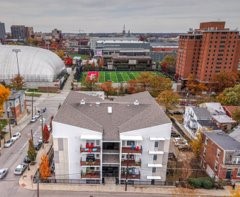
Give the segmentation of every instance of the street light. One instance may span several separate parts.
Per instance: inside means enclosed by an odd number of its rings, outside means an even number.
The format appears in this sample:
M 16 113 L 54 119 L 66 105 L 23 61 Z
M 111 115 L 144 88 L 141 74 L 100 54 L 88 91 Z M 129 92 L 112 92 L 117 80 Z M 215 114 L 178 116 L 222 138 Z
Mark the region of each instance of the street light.
M 10 107 L 7 108 L 7 112 L 8 122 L 9 126 L 10 138 L 12 137 L 11 129 L 10 120 L 10 110 L 11 112 Z
M 12 52 L 15 52 L 16 54 L 17 63 L 18 75 L 20 75 L 19 63 L 18 58 L 18 53 L 22 51 L 19 49 L 12 49 Z

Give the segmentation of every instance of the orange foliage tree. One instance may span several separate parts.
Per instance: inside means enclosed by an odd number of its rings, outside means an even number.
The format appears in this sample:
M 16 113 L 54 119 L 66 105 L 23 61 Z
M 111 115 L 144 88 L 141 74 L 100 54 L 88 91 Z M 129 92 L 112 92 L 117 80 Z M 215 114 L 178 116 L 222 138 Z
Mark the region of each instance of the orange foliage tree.
M 50 169 L 48 156 L 47 155 L 43 155 L 41 158 L 41 162 L 39 168 L 40 178 L 43 179 L 47 179 L 51 174 Z
M 236 80 L 237 81 L 239 77 L 238 78 L 238 73 L 232 72 L 221 72 L 219 73 L 214 76 L 214 82 L 215 80 L 216 84 L 214 84 L 214 90 L 218 92 L 220 92 L 224 90 L 226 88 L 232 87 L 236 84 Z
M 3 105 L 6 100 L 8 100 L 10 94 L 10 90 L 4 86 L 0 84 L 0 117 L 2 115 L 3 111 Z
M 19 90 L 23 89 L 24 84 L 25 86 L 24 78 L 19 74 L 18 74 L 12 79 L 11 80 L 11 85 L 14 89 Z
M 206 85 L 202 83 L 200 83 L 195 80 L 193 75 L 189 75 L 186 86 L 189 92 L 193 95 L 199 94 L 203 91 L 207 91 L 208 89 Z
M 100 88 L 106 93 L 107 99 L 109 95 L 113 94 L 115 90 L 112 85 L 112 82 L 108 81 L 109 82 L 105 82 L 100 85 Z

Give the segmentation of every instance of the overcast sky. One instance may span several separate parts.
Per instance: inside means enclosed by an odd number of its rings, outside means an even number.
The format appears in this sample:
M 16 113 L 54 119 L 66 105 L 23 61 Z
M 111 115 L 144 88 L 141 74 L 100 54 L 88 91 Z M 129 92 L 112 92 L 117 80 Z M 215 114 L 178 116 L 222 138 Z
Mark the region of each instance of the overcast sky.
M 200 21 L 212 21 L 221 20 L 226 21 L 226 26 L 233 29 L 240 28 L 240 0 L 0 0 L 0 21 L 5 23 L 6 30 L 10 32 L 10 26 L 22 24 L 28 26 L 33 26 L 35 31 L 48 32 L 55 28 L 61 29 L 64 32 L 71 32 L 76 33 L 80 30 L 86 32 L 121 32 L 125 23 L 126 29 L 132 32 L 186 32 L 190 27 L 194 28 L 198 28 Z

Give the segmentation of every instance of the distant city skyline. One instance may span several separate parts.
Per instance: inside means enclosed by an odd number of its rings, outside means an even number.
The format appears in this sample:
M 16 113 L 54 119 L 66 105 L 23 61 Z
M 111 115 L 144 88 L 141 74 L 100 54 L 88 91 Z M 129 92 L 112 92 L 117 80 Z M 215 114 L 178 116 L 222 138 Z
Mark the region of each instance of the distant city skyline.
M 126 31 L 147 33 L 145 32 L 185 32 L 190 28 L 198 28 L 199 22 L 214 21 L 226 21 L 226 27 L 231 29 L 240 28 L 240 11 L 239 13 L 240 4 L 240 0 L 200 0 L 147 0 L 123 0 L 119 1 L 113 0 L 51 0 L 53 1 L 41 0 L 34 1 L 28 0 L 10 0 L 1 0 L 1 6 L 0 21 L 5 23 L 6 31 L 10 32 L 10 25 L 18 25 L 33 26 L 35 32 L 49 32 L 55 28 L 62 30 L 63 33 L 89 33 L 122 32 L 125 23 Z

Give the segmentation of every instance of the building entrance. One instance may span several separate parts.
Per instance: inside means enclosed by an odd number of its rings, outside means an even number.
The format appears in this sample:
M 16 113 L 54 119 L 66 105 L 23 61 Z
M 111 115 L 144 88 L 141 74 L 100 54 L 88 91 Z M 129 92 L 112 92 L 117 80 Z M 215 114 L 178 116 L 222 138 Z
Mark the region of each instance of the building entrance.
M 103 177 L 118 177 L 119 173 L 119 167 L 105 166 L 103 166 L 102 169 L 102 173 Z

